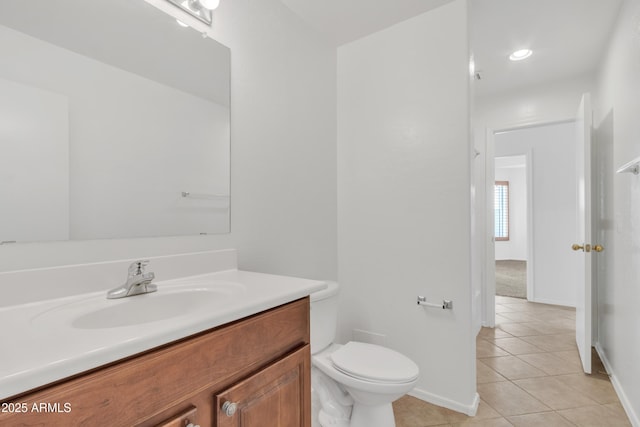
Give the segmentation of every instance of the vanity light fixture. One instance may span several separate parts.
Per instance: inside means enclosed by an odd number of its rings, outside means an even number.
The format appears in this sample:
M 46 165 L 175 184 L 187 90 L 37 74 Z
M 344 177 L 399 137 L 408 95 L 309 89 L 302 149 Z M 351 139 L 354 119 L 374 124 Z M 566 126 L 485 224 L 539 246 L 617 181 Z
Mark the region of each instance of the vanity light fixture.
M 528 58 L 533 54 L 532 50 L 528 49 L 519 49 L 521 50 L 514 51 L 508 58 L 512 61 L 520 61 Z
M 166 0 L 168 1 L 206 24 L 211 25 L 212 21 L 212 10 L 216 9 L 219 6 L 220 0 Z
M 214 10 L 219 6 L 220 2 L 220 0 L 199 0 L 199 1 L 202 6 L 203 7 L 210 10 Z
M 185 23 L 178 19 L 176 19 L 176 22 L 182 27 L 188 28 L 189 26 L 189 25 Z

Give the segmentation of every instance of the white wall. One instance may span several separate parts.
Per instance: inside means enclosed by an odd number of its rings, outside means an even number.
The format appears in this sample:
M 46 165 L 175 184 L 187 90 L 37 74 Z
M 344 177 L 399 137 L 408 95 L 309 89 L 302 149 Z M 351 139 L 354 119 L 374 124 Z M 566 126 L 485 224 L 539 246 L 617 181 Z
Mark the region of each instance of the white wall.
M 640 292 L 640 176 L 629 174 L 615 174 L 616 169 L 640 155 L 640 83 L 637 77 L 640 73 L 640 32 L 637 18 L 640 14 L 640 2 L 636 0 L 626 0 L 623 5 L 598 77 L 598 88 L 594 104 L 596 133 L 596 181 L 599 185 L 601 200 L 596 204 L 597 232 L 595 239 L 606 249 L 595 258 L 599 271 L 597 292 L 598 306 L 598 348 L 620 398 L 634 426 L 640 426 L 640 338 L 640 312 L 638 306 Z
M 338 159 L 339 279 L 342 286 L 339 328 L 339 339 L 344 342 L 353 338 L 353 330 L 358 329 L 386 336 L 384 343 L 413 359 L 420 367 L 420 378 L 413 395 L 464 412 L 472 413 L 475 409 L 475 336 L 472 332 L 470 271 L 470 171 L 467 2 L 458 0 L 338 48 Z M 419 294 L 436 303 L 446 298 L 454 301 L 454 311 L 423 308 L 415 304 Z
M 0 241 L 67 240 L 69 236 L 69 119 L 68 98 L 62 95 L 0 78 L 0 145 L 2 152 L 0 159 Z
M 523 165 L 522 167 L 496 167 L 495 176 L 496 181 L 509 181 L 509 241 L 495 241 L 495 260 L 527 260 L 527 196 L 526 169 Z
M 495 157 L 521 155 L 531 152 L 533 194 L 532 199 L 533 286 L 532 301 L 570 306 L 575 306 L 576 283 L 574 273 L 578 267 L 577 258 L 570 248 L 575 241 L 576 199 L 575 131 L 573 122 L 533 127 L 495 134 Z
M 315 278 L 336 278 L 336 110 L 336 50 L 276 0 L 222 2 L 216 14 L 213 36 L 232 49 L 231 105 L 232 163 L 231 233 L 226 235 L 112 240 L 4 245 L 0 247 L 0 271 L 97 261 L 160 255 L 229 247 L 238 247 L 240 268 Z
M 575 119 L 575 114 L 582 94 L 593 90 L 594 78 L 590 73 L 538 86 L 528 87 L 476 99 L 476 126 L 475 131 L 482 133 L 484 128 L 488 127 L 494 130 L 504 130 L 520 127 Z M 481 85 L 482 81 L 476 83 Z M 481 137 L 480 142 L 485 139 Z

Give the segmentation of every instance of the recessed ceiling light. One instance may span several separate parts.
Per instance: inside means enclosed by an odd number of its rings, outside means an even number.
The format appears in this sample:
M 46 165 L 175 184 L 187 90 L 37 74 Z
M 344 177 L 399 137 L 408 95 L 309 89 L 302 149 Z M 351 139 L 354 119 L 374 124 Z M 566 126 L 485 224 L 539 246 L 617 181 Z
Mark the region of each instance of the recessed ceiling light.
M 531 56 L 533 52 L 529 49 L 523 49 L 513 52 L 508 58 L 512 61 L 518 61 L 523 60 Z

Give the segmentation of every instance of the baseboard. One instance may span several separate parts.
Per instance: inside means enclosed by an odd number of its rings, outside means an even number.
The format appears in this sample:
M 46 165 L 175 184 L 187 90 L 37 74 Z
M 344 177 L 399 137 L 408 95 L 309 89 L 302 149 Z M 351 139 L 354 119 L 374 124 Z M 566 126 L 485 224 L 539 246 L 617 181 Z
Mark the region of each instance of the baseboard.
M 596 343 L 595 347 L 598 354 L 605 367 L 606 370 L 610 377 L 611 382 L 626 413 L 633 427 L 640 427 L 640 419 L 639 414 L 636 413 L 615 374 L 610 363 L 607 358 L 605 353 L 599 343 Z
M 535 298 L 531 300 L 528 301 L 532 302 L 545 304 L 562 306 L 575 308 L 575 303 L 571 303 L 566 301 L 561 301 L 542 298 Z
M 479 394 L 475 393 L 473 401 L 468 405 L 439 396 L 417 388 L 415 388 L 410 392 L 408 394 L 419 399 L 435 405 L 447 408 L 459 412 L 463 413 L 469 416 L 476 416 L 477 411 L 480 400 Z

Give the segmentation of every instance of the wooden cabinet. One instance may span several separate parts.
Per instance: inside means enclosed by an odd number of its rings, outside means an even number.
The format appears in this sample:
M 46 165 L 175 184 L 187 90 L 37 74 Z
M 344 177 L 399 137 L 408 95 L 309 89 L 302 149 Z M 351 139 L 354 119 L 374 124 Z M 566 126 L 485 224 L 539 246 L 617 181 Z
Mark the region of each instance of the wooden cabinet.
M 309 425 L 306 421 L 310 411 L 308 395 L 306 388 L 309 383 L 309 375 L 310 369 L 309 362 L 310 356 L 309 345 L 297 351 L 216 396 L 217 418 L 217 427 L 262 427 L 266 426 L 289 427 L 299 427 Z
M 5 402 L 22 405 L 29 410 L 20 413 L 8 412 L 0 413 L 0 426 L 88 426 L 93 427 L 140 426 L 186 427 L 190 423 L 201 427 L 246 426 L 310 427 L 309 299 L 305 298 L 211 330 L 40 389 L 30 393 L 13 397 Z M 236 403 L 236 413 L 228 417 L 222 409 L 225 402 Z M 30 409 L 43 403 L 51 410 L 35 411 Z
M 191 406 L 181 413 L 165 421 L 158 424 L 157 427 L 195 427 L 197 422 L 197 408 Z

